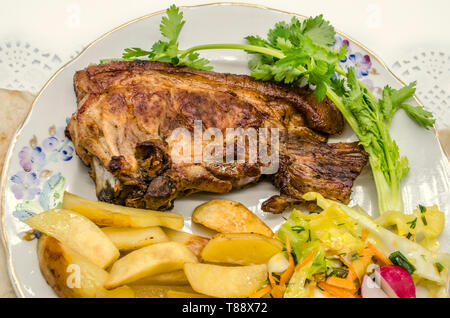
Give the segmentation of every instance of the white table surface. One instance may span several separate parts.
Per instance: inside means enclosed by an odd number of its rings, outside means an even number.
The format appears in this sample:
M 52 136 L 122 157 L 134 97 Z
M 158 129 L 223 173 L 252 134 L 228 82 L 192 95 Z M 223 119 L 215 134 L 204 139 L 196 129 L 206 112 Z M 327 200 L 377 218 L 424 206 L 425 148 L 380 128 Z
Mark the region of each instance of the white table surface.
M 450 0 L 316 0 L 312 1 L 300 0 L 254 0 L 247 2 L 310 16 L 322 13 L 339 30 L 359 41 L 374 52 L 404 80 L 419 79 L 418 90 L 426 98 L 439 92 L 443 97 L 435 104 L 443 110 L 439 120 L 442 127 L 448 127 L 450 123 L 447 100 L 450 100 L 450 71 L 448 67 L 450 60 L 450 37 L 447 33 L 450 29 L 450 20 L 448 16 L 450 9 Z M 43 77 L 29 80 L 26 76 L 16 78 L 27 78 L 28 82 L 22 86 L 36 93 L 51 74 L 64 63 L 73 57 L 84 47 L 108 31 L 131 20 L 153 12 L 163 10 L 173 3 L 179 6 L 204 4 L 214 1 L 121 0 L 0 0 L 0 87 L 21 88 L 20 80 L 8 81 L 8 66 L 14 69 L 14 74 L 27 73 L 29 65 L 25 63 L 21 65 L 21 54 L 35 54 L 45 61 Z M 409 62 L 425 52 L 435 52 L 443 61 L 438 66 L 436 61 L 427 67 L 432 72 L 428 76 L 423 72 L 406 71 Z M 7 279 L 4 267 L 2 251 L 0 249 L 0 297 L 11 296 L 11 292 L 5 284 Z M 15 54 L 14 46 L 22 48 L 24 53 Z M 4 54 L 9 49 L 14 56 Z M 434 80 L 430 77 L 441 72 Z M 28 64 L 32 63 L 34 59 L 28 59 Z M 154 41 L 149 38 L 149 46 Z M 15 69 L 13 63 L 18 65 Z

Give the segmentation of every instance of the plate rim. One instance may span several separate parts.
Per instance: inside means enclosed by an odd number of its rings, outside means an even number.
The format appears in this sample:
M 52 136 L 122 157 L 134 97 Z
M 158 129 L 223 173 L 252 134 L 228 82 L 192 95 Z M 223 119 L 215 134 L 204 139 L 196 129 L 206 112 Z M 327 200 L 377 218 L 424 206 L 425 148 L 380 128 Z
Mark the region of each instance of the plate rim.
M 154 16 L 164 14 L 167 9 L 162 9 L 131 20 L 120 25 L 105 33 L 85 46 L 77 55 L 58 69 L 48 80 L 40 90 L 34 99 L 24 121 L 14 134 L 5 157 L 0 180 L 0 199 L 1 237 L 4 248 L 8 274 L 13 288 L 17 297 L 26 298 L 15 270 L 8 244 L 8 240 L 5 231 L 5 199 L 6 181 L 12 156 L 19 138 L 23 129 L 29 120 L 36 103 L 45 90 L 56 77 L 68 66 L 82 55 L 95 44 L 109 36 L 113 33 L 124 28 L 129 25 Z M 282 13 L 307 19 L 307 16 L 297 13 L 256 4 L 235 2 L 215 2 L 203 4 L 178 6 L 181 10 L 202 7 L 229 6 L 237 6 L 261 9 L 278 13 Z M 379 56 L 360 42 L 354 39 L 343 32 L 335 29 L 336 34 L 350 40 L 379 62 L 382 67 L 402 86 L 407 86 L 384 62 Z M 450 158 L 447 157 L 440 142 L 436 128 L 433 125 L 434 136 L 438 144 L 442 154 L 450 164 Z M 413 97 L 419 106 L 425 107 L 415 94 Z

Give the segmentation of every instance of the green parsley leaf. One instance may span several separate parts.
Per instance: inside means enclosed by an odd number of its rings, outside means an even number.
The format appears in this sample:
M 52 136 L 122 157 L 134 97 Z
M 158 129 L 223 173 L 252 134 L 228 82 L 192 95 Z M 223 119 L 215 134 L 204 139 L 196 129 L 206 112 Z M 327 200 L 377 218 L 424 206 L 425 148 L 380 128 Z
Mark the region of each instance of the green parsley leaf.
M 412 221 L 406 223 L 409 224 L 411 229 L 414 229 L 416 227 L 417 217 Z
M 408 116 L 421 126 L 427 129 L 431 127 L 435 124 L 435 119 L 433 118 L 433 114 L 425 109 L 421 106 L 413 106 L 406 104 L 401 104 L 400 106 L 408 115 Z
M 208 70 L 212 70 L 213 67 L 209 65 L 208 66 L 209 62 L 210 61 L 204 58 L 200 58 L 198 53 L 191 53 L 187 55 L 180 57 L 179 62 L 177 65 L 182 66 L 187 66 L 195 69 Z
M 335 33 L 334 29 L 329 22 L 323 19 L 323 15 L 320 15 L 313 18 L 310 18 L 305 21 L 302 26 L 302 31 L 301 29 L 302 34 L 310 38 L 313 42 L 326 47 L 333 46 L 335 43 Z
M 127 48 L 123 54 L 122 53 L 122 58 L 125 59 L 132 59 L 144 56 L 148 56 L 152 54 L 151 53 L 150 51 L 146 51 L 139 48 Z
M 176 43 L 180 32 L 185 23 L 183 20 L 183 13 L 178 10 L 180 9 L 173 4 L 166 12 L 167 16 L 163 17 L 161 22 L 160 27 L 161 34 L 169 40 L 171 44 Z

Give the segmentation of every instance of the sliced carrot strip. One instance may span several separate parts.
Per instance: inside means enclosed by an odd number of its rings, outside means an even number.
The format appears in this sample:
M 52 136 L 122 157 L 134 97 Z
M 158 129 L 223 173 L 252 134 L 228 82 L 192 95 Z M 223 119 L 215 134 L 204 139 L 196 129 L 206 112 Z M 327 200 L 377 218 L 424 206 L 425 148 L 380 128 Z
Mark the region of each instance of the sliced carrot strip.
M 326 283 L 322 282 L 321 281 L 318 286 L 330 294 L 339 298 L 359 298 L 359 296 L 355 294 L 348 290 L 330 285 Z
M 261 298 L 268 294 L 272 289 L 273 288 L 269 285 L 266 285 L 266 286 L 259 290 L 253 294 L 248 297 L 250 298 Z
M 374 255 L 373 256 L 377 261 L 381 263 L 381 265 L 392 265 L 392 263 L 389 259 L 388 257 L 387 257 L 372 244 L 369 242 L 368 241 L 367 245 L 373 252 Z
M 327 284 L 337 287 L 347 289 L 352 291 L 356 291 L 357 288 L 356 287 L 355 282 L 350 279 L 345 278 L 341 278 L 334 276 L 330 276 L 326 281 Z
M 273 277 L 272 273 L 269 273 L 269 280 L 270 284 L 272 287 L 273 289 L 276 285 L 277 287 L 277 284 L 274 277 Z
M 303 260 L 299 262 L 295 268 L 295 271 L 299 270 L 301 268 L 306 265 L 306 264 L 312 260 L 316 252 L 316 249 L 314 249 L 311 253 L 306 256 Z
M 366 241 L 367 237 L 368 237 L 369 231 L 367 228 L 363 228 L 362 231 L 361 239 L 362 241 Z
M 286 234 L 285 240 L 286 248 L 287 251 L 290 255 L 291 251 L 291 248 L 290 239 L 288 235 Z
M 295 263 L 293 257 L 291 253 L 291 247 L 289 237 L 290 236 L 286 235 L 286 247 L 289 257 L 289 265 L 285 272 L 281 275 L 279 284 L 282 285 L 286 284 L 291 278 L 295 270 Z
M 277 285 L 272 289 L 271 293 L 274 298 L 283 298 L 284 293 L 286 289 L 285 285 Z
M 347 277 L 347 279 L 351 280 L 355 281 L 354 280 L 358 278 L 358 275 L 357 275 L 355 270 L 351 263 L 347 261 L 344 257 L 340 256 L 340 260 L 346 265 L 349 270 Z
M 356 273 L 357 277 L 361 280 L 366 271 L 367 268 L 371 262 L 374 254 L 374 251 L 367 245 L 360 253 L 357 260 L 353 261 L 352 264 L 353 268 Z

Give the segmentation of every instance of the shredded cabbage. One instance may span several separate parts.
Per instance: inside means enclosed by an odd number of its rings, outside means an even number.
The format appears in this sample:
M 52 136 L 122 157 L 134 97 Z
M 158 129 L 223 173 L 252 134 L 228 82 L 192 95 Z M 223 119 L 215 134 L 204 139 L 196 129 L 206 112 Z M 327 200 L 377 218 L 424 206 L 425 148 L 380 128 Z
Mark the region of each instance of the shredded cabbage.
M 319 207 L 325 210 L 332 208 L 340 210 L 359 224 L 369 230 L 368 240 L 372 242 L 378 249 L 386 255 L 389 255 L 395 251 L 399 251 L 408 258 L 408 259 L 416 268 L 414 275 L 435 283 L 440 286 L 447 285 L 448 275 L 449 259 L 445 254 L 441 254 L 431 251 L 419 244 L 410 240 L 405 237 L 398 235 L 385 228 L 366 215 L 341 203 L 326 199 L 318 193 L 311 192 L 304 195 L 303 198 L 308 201 L 316 201 Z M 440 214 L 436 208 L 430 209 L 430 212 L 425 212 L 430 219 L 430 230 L 425 230 L 420 228 L 418 219 L 416 225 L 423 235 L 428 238 L 435 237 L 436 233 L 440 232 L 440 228 L 437 223 L 442 221 Z M 391 214 L 391 217 L 386 217 L 386 222 L 382 221 L 383 225 L 390 223 L 398 225 L 399 223 L 401 229 L 404 225 L 404 221 L 410 219 L 404 219 L 395 214 Z M 445 269 L 439 273 L 434 264 L 440 261 Z
M 444 228 L 444 213 L 440 211 L 436 205 L 429 207 L 422 207 L 419 209 L 414 210 L 412 214 L 406 214 L 399 212 L 387 212 L 374 221 L 384 227 L 395 226 L 398 235 L 407 237 L 411 240 L 417 242 L 431 251 L 436 252 L 439 248 L 439 244 L 437 238 Z

